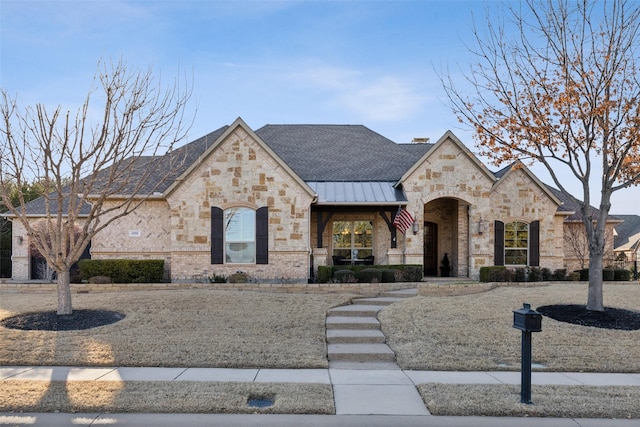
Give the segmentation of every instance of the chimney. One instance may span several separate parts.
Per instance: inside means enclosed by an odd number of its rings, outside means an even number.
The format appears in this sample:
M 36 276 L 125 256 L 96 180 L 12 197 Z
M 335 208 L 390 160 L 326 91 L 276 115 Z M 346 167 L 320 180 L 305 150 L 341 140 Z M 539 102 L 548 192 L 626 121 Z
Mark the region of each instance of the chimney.
M 427 143 L 429 142 L 429 138 L 427 137 L 418 138 L 420 137 L 416 138 L 413 138 L 411 142 L 414 144 L 422 144 Z

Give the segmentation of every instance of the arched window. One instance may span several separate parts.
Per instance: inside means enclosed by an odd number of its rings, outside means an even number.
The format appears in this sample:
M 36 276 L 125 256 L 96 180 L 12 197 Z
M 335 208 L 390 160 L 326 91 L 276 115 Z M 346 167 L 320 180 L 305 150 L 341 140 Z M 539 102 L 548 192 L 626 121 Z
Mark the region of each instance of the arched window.
M 256 212 L 252 209 L 241 207 L 235 207 L 224 210 L 224 237 L 225 263 L 244 263 L 251 264 L 256 262 Z

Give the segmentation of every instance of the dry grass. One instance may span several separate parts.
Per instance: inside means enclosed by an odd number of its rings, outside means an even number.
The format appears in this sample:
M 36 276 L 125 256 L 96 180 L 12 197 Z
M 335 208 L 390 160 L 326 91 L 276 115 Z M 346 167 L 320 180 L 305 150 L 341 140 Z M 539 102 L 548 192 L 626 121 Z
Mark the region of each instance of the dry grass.
M 202 367 L 327 368 L 324 319 L 328 308 L 348 302 L 353 295 L 328 295 L 192 290 L 74 295 L 74 306 L 79 309 L 109 309 L 123 312 L 128 317 L 115 324 L 84 331 L 55 332 L 0 330 L 0 365 L 152 366 Z M 503 287 L 472 295 L 415 297 L 386 308 L 379 314 L 385 331 L 403 369 L 435 370 L 519 370 L 520 357 L 520 332 L 512 328 L 513 311 L 527 301 L 534 306 L 562 303 L 585 303 L 587 291 L 585 285 L 572 283 L 529 288 Z M 0 411 L 126 412 L 287 413 L 334 413 L 331 386 L 318 384 L 169 382 L 50 382 L 0 380 Z M 640 417 L 640 387 L 533 386 L 534 405 L 519 404 L 519 386 L 426 384 L 418 387 L 433 414 L 466 415 L 588 417 L 619 418 Z M 614 331 L 571 325 L 544 318 L 542 331 L 533 335 L 533 359 L 550 371 L 640 372 L 640 331 Z M 0 319 L 23 312 L 55 309 L 55 294 L 0 294 Z M 605 305 L 640 311 L 640 285 L 605 285 Z M 248 397 L 273 397 L 275 405 L 264 409 L 247 407 Z
M 384 309 L 379 315 L 390 346 L 396 353 L 399 365 L 404 369 L 425 370 L 520 370 L 520 331 L 513 328 L 513 310 L 520 308 L 524 302 L 531 303 L 532 308 L 550 304 L 585 304 L 588 290 L 585 284 L 567 283 L 537 287 L 500 287 L 484 293 L 470 295 L 435 297 L 430 296 L 412 298 Z M 541 332 L 533 334 L 533 362 L 544 365 L 544 371 L 640 372 L 640 331 L 619 331 L 572 325 L 544 317 Z M 640 311 L 640 285 L 605 285 L 605 305 Z
M 298 413 L 331 414 L 335 413 L 331 385 L 315 384 L 183 382 L 145 382 L 83 381 L 57 382 L 6 380 L 0 382 L 0 412 L 63 412 L 67 413 L 84 412 L 169 413 L 284 413 L 293 414 Z M 270 398 L 273 402 L 273 406 L 262 408 L 251 407 L 246 404 L 250 398 Z
M 511 416 L 591 418 L 640 418 L 640 387 L 537 386 L 532 386 L 532 397 L 533 405 L 520 404 L 520 385 L 478 385 L 422 384 L 418 388 L 431 413 L 435 415 L 466 416 Z
M 74 308 L 117 310 L 127 315 L 124 319 L 114 324 L 84 331 L 49 332 L 45 331 L 23 331 L 0 328 L 0 365 L 141 366 L 204 367 L 327 368 L 325 333 L 325 315 L 329 308 L 349 302 L 350 295 L 338 295 L 296 294 L 199 290 L 168 291 L 109 293 L 74 295 Z M 0 293 L 0 319 L 24 312 L 55 309 L 55 294 L 22 294 Z

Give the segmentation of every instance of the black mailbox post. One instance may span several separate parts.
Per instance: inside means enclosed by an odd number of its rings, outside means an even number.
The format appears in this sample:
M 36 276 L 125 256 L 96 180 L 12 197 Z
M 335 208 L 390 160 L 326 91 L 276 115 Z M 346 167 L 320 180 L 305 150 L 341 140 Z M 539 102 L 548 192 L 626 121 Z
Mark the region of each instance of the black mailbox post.
M 541 331 L 542 314 L 536 311 L 531 309 L 530 304 L 524 302 L 523 308 L 513 311 L 514 315 L 513 327 L 522 331 L 521 358 L 521 403 L 531 404 L 531 361 L 532 357 L 531 340 L 531 333 Z

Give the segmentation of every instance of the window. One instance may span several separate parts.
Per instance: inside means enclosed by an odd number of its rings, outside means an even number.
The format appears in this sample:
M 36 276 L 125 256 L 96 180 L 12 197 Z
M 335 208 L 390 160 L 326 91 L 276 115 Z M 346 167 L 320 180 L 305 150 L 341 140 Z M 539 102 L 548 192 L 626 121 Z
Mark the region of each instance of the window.
M 506 224 L 500 221 L 494 221 L 494 265 L 498 266 L 509 265 L 517 265 L 540 266 L 540 221 L 536 220 L 528 224 L 523 222 L 514 222 Z
M 225 263 L 255 263 L 256 248 L 255 241 L 256 230 L 255 211 L 248 208 L 237 207 L 228 209 L 224 211 L 224 237 Z
M 373 255 L 373 226 L 371 221 L 335 221 L 333 224 L 333 256 L 340 256 L 347 259 L 363 259 Z
M 211 264 L 236 263 L 242 263 L 269 264 L 269 212 L 266 206 L 255 210 L 243 207 L 237 207 L 224 210 L 218 207 L 211 207 Z
M 528 265 L 529 253 L 529 224 L 522 222 L 505 223 L 504 236 L 504 261 L 505 265 Z

